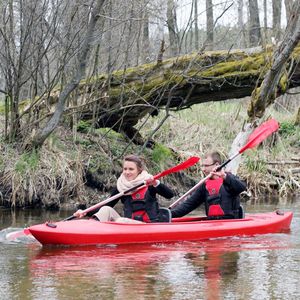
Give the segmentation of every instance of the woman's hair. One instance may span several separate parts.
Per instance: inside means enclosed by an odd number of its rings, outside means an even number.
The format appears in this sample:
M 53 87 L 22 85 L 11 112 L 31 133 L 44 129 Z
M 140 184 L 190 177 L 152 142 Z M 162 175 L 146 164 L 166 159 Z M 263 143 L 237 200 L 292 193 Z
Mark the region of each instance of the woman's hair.
M 124 157 L 123 161 L 128 161 L 133 162 L 135 163 L 137 167 L 140 172 L 144 170 L 145 168 L 144 162 L 143 159 L 136 155 L 132 154 L 130 155 L 128 155 Z
M 217 163 L 221 164 L 222 162 L 221 156 L 219 152 L 215 151 L 209 153 L 205 156 L 207 157 L 211 157 L 213 162 L 213 163 Z

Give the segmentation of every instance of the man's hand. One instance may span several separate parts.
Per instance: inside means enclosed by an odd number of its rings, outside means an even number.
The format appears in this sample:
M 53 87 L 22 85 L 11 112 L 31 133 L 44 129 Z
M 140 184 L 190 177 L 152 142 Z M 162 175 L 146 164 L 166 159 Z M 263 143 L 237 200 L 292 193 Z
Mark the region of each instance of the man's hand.
M 221 178 L 223 178 L 223 181 L 226 177 L 226 171 L 225 173 L 224 169 L 222 169 L 219 171 L 214 171 L 218 168 L 217 167 L 210 173 L 214 176 L 217 176 Z

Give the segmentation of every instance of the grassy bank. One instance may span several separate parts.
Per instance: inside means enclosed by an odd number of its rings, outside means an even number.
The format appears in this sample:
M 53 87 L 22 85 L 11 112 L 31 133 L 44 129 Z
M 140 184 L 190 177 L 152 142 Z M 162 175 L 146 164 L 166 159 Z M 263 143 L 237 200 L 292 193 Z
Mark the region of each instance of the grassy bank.
M 243 155 L 243 160 L 238 171 L 238 175 L 247 180 L 249 188 L 254 196 L 258 197 L 262 194 L 268 193 L 282 196 L 286 196 L 292 193 L 300 192 L 300 128 L 294 124 L 298 106 L 296 99 L 287 110 L 280 102 L 276 105 L 267 110 L 266 117 L 274 117 L 280 124 L 280 130 L 270 138 L 263 142 L 258 148 L 247 150 Z M 205 103 L 184 111 L 173 113 L 166 123 L 162 126 L 160 131 L 154 135 L 154 139 L 173 149 L 178 152 L 182 152 L 203 157 L 206 152 L 213 150 L 217 150 L 221 152 L 224 157 L 228 157 L 228 153 L 234 139 L 241 130 L 247 117 L 247 113 L 248 100 L 230 101 L 215 103 Z M 144 136 L 150 135 L 152 129 L 159 124 L 159 119 L 151 121 L 151 126 L 144 130 Z M 161 119 L 163 116 L 163 112 L 161 112 Z
M 128 141 L 121 135 L 109 129 L 92 129 L 86 122 L 79 122 L 76 134 L 66 126 L 59 127 L 46 143 L 41 152 L 23 153 L 17 144 L 8 144 L 1 138 L 0 143 L 1 154 L 0 161 L 0 200 L 2 206 L 41 206 L 49 208 L 72 207 L 80 205 L 89 205 L 105 198 L 121 171 L 121 159 L 123 154 L 140 152 L 141 146 L 128 145 Z M 172 166 L 192 155 L 203 157 L 206 151 L 219 150 L 225 158 L 235 137 L 241 129 L 246 118 L 247 100 L 203 104 L 184 111 L 174 113 L 153 136 L 157 144 L 153 149 L 146 149 L 142 151 L 150 172 L 154 174 Z M 294 125 L 295 110 L 277 110 L 273 108 L 266 113 L 277 119 L 281 125 L 280 131 L 256 150 L 248 150 L 243 155 L 244 159 L 237 174 L 248 182 L 249 189 L 256 198 L 266 193 L 274 195 L 284 196 L 299 192 L 300 182 L 299 176 L 300 160 L 300 127 Z M 184 176 L 174 175 L 166 177 L 164 181 L 173 186 L 178 194 L 184 192 L 194 184 L 202 176 L 199 165 L 186 171 Z M 162 111 L 158 117 L 149 119 L 141 130 L 145 137 L 151 134 L 164 116 Z M 3 116 L 1 116 L 0 134 L 3 138 Z

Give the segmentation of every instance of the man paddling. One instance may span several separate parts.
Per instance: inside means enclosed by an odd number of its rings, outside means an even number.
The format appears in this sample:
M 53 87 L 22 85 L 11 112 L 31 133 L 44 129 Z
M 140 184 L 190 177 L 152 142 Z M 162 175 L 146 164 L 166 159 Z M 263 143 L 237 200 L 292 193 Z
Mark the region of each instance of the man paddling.
M 171 210 L 172 217 L 181 217 L 189 213 L 198 207 L 203 203 L 205 204 L 205 209 L 208 219 L 233 219 L 242 217 L 240 203 L 239 194 L 246 190 L 246 184 L 236 176 L 223 170 L 216 171 L 221 164 L 221 155 L 217 152 L 212 152 L 206 155 L 202 165 L 205 176 L 210 175 L 210 178 L 195 191 L 188 199 Z

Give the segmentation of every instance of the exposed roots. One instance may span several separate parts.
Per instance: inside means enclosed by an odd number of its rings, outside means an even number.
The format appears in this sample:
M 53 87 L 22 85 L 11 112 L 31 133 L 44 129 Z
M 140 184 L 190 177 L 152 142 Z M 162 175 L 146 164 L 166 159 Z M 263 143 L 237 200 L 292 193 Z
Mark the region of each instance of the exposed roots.
M 243 170 L 241 171 L 241 175 L 248 185 L 248 189 L 251 193 L 255 202 L 265 195 L 270 195 L 268 196 L 276 195 L 282 198 L 288 197 L 290 195 L 295 193 L 295 191 L 300 190 L 300 174 L 295 175 L 291 171 L 284 169 L 280 170 L 274 170 L 268 169 L 268 172 L 265 174 L 258 172 L 251 172 Z

